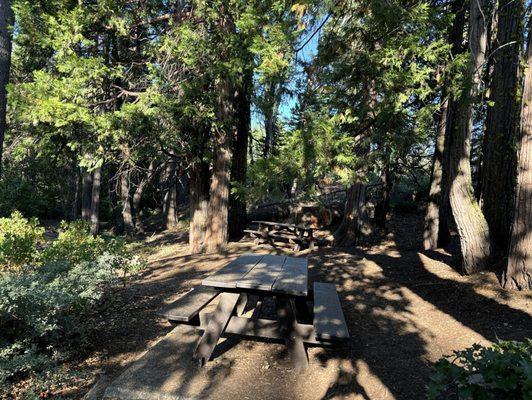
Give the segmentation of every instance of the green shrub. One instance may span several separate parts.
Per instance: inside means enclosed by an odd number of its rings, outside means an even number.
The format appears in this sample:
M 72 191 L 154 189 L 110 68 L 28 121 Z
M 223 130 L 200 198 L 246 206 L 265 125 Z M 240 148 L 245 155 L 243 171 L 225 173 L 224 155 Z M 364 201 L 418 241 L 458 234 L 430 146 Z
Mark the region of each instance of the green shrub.
M 436 363 L 435 368 L 428 391 L 428 399 L 446 399 L 450 398 L 467 399 L 532 399 L 532 340 L 528 339 L 524 341 L 502 341 L 490 347 L 484 347 L 477 344 L 463 351 L 455 351 L 453 359 L 443 358 Z
M 103 295 L 105 287 L 116 281 L 117 276 L 109 260 L 107 254 L 93 261 L 84 261 L 78 264 L 60 263 L 45 264 L 39 267 L 25 267 L 16 272 L 8 272 L 0 275 L 0 345 L 0 371 L 0 382 L 14 375 L 41 367 L 59 358 L 59 354 L 69 346 L 82 344 L 84 337 L 84 328 L 82 317 Z
M 1 248 L 10 250 L 3 253 L 8 266 L 18 266 L 0 271 L 0 386 L 13 377 L 37 370 L 50 371 L 74 349 L 79 352 L 86 343 L 86 331 L 85 318 L 89 310 L 94 309 L 104 294 L 107 287 L 116 283 L 121 278 L 125 280 L 127 275 L 142 268 L 146 262 L 130 253 L 123 239 L 91 236 L 87 225 L 79 221 L 68 223 L 62 222 L 58 239 L 46 247 L 41 247 L 39 242 L 43 232 L 35 220 L 28 221 L 18 213 L 14 213 L 11 218 L 3 220 L 4 243 L 9 243 Z M 19 257 L 13 261 L 11 253 Z
M 5 269 L 14 269 L 33 262 L 38 258 L 37 245 L 43 239 L 44 229 L 38 226 L 38 221 L 34 218 L 29 220 L 23 217 L 20 212 L 16 211 L 12 213 L 10 218 L 0 218 L 0 270 Z
M 68 262 L 72 264 L 77 264 L 83 262 L 87 262 L 98 259 L 106 259 L 112 269 L 120 273 L 125 278 L 127 274 L 137 272 L 145 266 L 145 262 L 131 253 L 126 246 L 126 241 L 122 238 L 115 237 L 111 238 L 105 238 L 101 236 L 94 236 L 90 234 L 89 226 L 86 222 L 78 220 L 79 221 L 67 222 L 63 221 L 60 225 L 60 232 L 57 239 L 49 246 L 44 250 L 41 258 L 45 262 Z

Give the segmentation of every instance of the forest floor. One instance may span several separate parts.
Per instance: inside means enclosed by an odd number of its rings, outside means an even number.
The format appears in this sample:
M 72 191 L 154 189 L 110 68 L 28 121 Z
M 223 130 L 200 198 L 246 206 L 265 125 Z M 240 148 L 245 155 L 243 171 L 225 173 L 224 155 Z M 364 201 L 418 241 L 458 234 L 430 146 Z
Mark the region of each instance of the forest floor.
M 287 393 L 288 387 L 281 389 L 277 382 L 282 381 L 286 356 L 281 346 L 256 342 L 238 342 L 230 351 L 233 356 L 256 360 L 271 369 L 268 373 L 269 379 L 277 373 L 280 381 L 270 381 L 269 398 L 283 398 L 424 399 L 433 361 L 476 343 L 488 344 L 499 339 L 522 339 L 532 334 L 532 294 L 508 292 L 501 289 L 494 273 L 485 273 L 470 277 L 461 276 L 456 270 L 459 262 L 456 246 L 453 251 L 424 252 L 420 250 L 421 238 L 414 235 L 423 229 L 419 213 L 393 215 L 387 233 L 383 233 L 378 243 L 362 248 L 321 248 L 313 252 L 303 251 L 301 255 L 309 257 L 309 279 L 336 283 L 352 339 L 345 350 L 309 349 L 309 357 L 325 366 L 318 375 L 297 388 L 297 395 Z M 93 351 L 80 362 L 73 362 L 67 367 L 79 376 L 49 397 L 80 398 L 97 382 L 97 387 L 102 389 L 143 353 L 172 329 L 172 325 L 156 316 L 159 308 L 200 283 L 201 279 L 247 251 L 289 253 L 289 249 L 274 249 L 265 245 L 258 246 L 247 240 L 230 244 L 225 255 L 188 255 L 187 235 L 185 230 L 152 234 L 143 239 L 139 246 L 149 260 L 149 268 L 114 294 L 114 301 L 91 317 L 91 338 Z M 231 372 L 239 375 L 239 368 Z

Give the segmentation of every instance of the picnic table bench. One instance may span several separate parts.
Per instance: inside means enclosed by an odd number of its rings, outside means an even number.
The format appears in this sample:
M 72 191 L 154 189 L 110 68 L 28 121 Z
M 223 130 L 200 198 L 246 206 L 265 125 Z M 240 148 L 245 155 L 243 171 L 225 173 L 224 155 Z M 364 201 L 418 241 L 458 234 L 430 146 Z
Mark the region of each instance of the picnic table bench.
M 290 243 L 294 243 L 294 251 L 299 251 L 304 245 L 313 250 L 315 245 L 315 239 L 313 233 L 313 231 L 317 229 L 310 227 L 306 227 L 301 225 L 268 221 L 252 221 L 253 224 L 257 224 L 258 226 L 257 230 L 247 229 L 243 231 L 254 237 L 256 242 L 267 242 L 273 245 L 276 239 L 286 240 Z
M 195 288 L 162 309 L 159 314 L 174 323 L 184 323 L 196 326 L 204 332 L 197 345 L 194 356 L 202 366 L 208 361 L 220 337 L 230 335 L 252 339 L 265 339 L 284 342 L 297 369 L 304 369 L 308 364 L 304 344 L 325 346 L 348 340 L 349 334 L 335 286 L 330 283 L 315 282 L 312 290 L 308 290 L 308 264 L 307 259 L 272 255 L 245 254 L 202 281 L 202 285 Z M 260 318 L 262 302 L 268 297 L 273 298 L 275 304 L 276 320 Z M 214 312 L 210 313 L 201 311 L 217 297 L 219 301 Z M 243 317 L 245 309 L 253 310 L 251 317 Z M 311 313 L 308 302 L 313 303 Z

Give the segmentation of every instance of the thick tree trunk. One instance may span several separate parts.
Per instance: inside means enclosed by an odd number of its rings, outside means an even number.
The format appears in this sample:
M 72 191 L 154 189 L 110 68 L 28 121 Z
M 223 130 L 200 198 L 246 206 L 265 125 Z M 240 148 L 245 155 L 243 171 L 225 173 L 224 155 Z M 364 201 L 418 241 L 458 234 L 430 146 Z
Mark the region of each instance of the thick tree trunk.
M 523 0 L 499 0 L 496 37 L 493 43 L 493 52 L 490 92 L 490 100 L 493 104 L 488 107 L 483 147 L 483 161 L 481 179 L 481 188 L 482 208 L 490 229 L 490 234 L 492 250 L 501 256 L 507 253 L 509 242 L 515 180 L 515 138 L 519 111 L 518 92 L 518 79 L 520 46 L 522 34 L 521 22 L 523 15 Z
M 444 76 L 444 80 L 437 136 L 435 146 L 431 184 L 429 192 L 429 200 L 426 211 L 423 246 L 425 250 L 433 250 L 439 247 L 443 247 L 450 242 L 449 220 L 450 213 L 449 194 L 449 140 L 450 129 L 453 125 L 454 112 L 453 114 L 454 104 L 450 98 L 449 89 L 451 82 L 448 76 Z M 448 32 L 449 42 L 451 46 L 451 54 L 455 56 L 463 51 L 462 43 L 464 34 L 465 18 L 466 13 L 464 0 L 453 0 L 450 11 L 454 16 L 453 23 Z
M 3 146 L 6 128 L 7 91 L 6 87 L 9 82 L 10 69 L 11 65 L 12 35 L 12 29 L 14 22 L 14 15 L 11 6 L 11 0 L 0 1 L 0 178 L 2 174 Z
M 423 239 L 423 246 L 425 250 L 433 250 L 448 243 L 450 236 L 446 211 L 447 208 L 444 203 L 445 197 L 448 202 L 448 195 L 444 197 L 444 193 L 448 191 L 448 187 L 444 179 L 444 157 L 447 122 L 449 116 L 449 97 L 445 96 L 440 109 L 440 118 L 434 153 L 432 176 L 426 213 L 425 218 L 425 225 Z
M 335 244 L 339 246 L 351 246 L 356 244 L 361 235 L 367 234 L 369 228 L 367 224 L 365 212 L 366 194 L 366 186 L 362 183 L 359 182 L 352 185 L 347 189 L 346 196 L 346 200 L 343 220 L 333 235 Z
M 489 260 L 490 254 L 489 228 L 474 195 L 472 184 L 470 155 L 473 120 L 473 105 L 479 94 L 483 68 L 486 56 L 487 32 L 484 16 L 487 6 L 488 0 L 471 1 L 470 10 L 470 35 L 469 46 L 471 50 L 471 59 L 464 84 L 463 93 L 456 103 L 457 107 L 450 138 L 450 202 L 460 238 L 463 261 L 462 268 L 465 273 L 470 274 L 484 270 Z
M 218 120 L 221 124 L 215 131 L 214 137 L 213 162 L 213 173 L 210 186 L 210 194 L 206 235 L 205 236 L 205 250 L 208 252 L 216 252 L 222 250 L 227 243 L 228 239 L 228 212 L 230 184 L 231 142 L 231 138 L 234 133 L 233 121 L 234 115 L 232 92 L 230 84 L 224 79 L 220 78 L 217 87 L 218 96 L 217 101 L 217 116 Z
M 97 235 L 99 232 L 100 212 L 99 214 L 100 202 L 101 180 L 101 167 L 97 167 L 93 172 L 91 201 L 90 214 L 90 231 L 92 235 Z
M 122 205 L 122 215 L 124 231 L 124 234 L 128 236 L 132 235 L 134 231 L 134 224 L 132 211 L 130 189 L 130 173 L 129 169 L 122 172 L 120 176 L 120 190 Z
M 233 156 L 231 164 L 231 182 L 241 187 L 245 187 L 246 183 L 247 163 L 247 151 L 250 128 L 251 114 L 251 103 L 250 99 L 252 80 L 251 70 L 244 80 L 241 90 L 237 94 L 236 98 L 237 122 L 237 131 L 232 150 Z M 244 193 L 230 193 L 229 202 L 229 238 L 233 239 L 237 239 L 241 237 L 247 224 L 246 205 Z
M 517 182 L 512 229 L 511 233 L 510 248 L 507 268 L 503 275 L 503 287 L 510 289 L 528 290 L 532 288 L 532 45 L 532 24 L 529 20 L 527 58 L 521 113 L 520 140 L 517 168 Z
M 81 210 L 82 221 L 89 221 L 90 219 L 91 202 L 92 182 L 92 174 L 85 169 L 83 170 L 82 179 Z
M 165 202 L 165 225 L 167 229 L 173 229 L 177 227 L 178 223 L 178 215 L 177 192 L 177 187 L 176 164 L 177 164 L 175 160 L 169 160 L 166 170 L 167 190 L 164 200 Z
M 189 186 L 190 194 L 190 217 L 189 240 L 189 246 L 191 254 L 196 254 L 203 251 L 207 222 L 209 195 L 209 164 L 201 160 L 197 160 L 191 163 L 190 170 L 190 182 Z

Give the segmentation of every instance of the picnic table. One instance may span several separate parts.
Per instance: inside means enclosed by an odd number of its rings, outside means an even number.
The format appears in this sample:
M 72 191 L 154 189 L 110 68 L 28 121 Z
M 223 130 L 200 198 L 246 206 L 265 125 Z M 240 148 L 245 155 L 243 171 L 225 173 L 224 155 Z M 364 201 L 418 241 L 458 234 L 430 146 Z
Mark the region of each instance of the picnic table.
M 160 314 L 172 322 L 194 325 L 204 331 L 194 352 L 194 357 L 202 366 L 209 360 L 221 336 L 230 335 L 252 339 L 265 339 L 284 342 L 296 369 L 303 370 L 308 364 L 304 344 L 327 346 L 350 339 L 335 285 L 329 283 L 315 282 L 312 290 L 308 290 L 308 264 L 307 259 L 273 255 L 246 254 L 231 262 L 215 273 L 203 280 L 201 286 L 197 287 L 163 309 Z M 260 318 L 262 304 L 267 296 L 274 299 L 276 320 Z M 205 313 L 201 311 L 218 296 L 219 301 L 213 313 Z M 245 309 L 253 310 L 251 317 L 243 317 Z M 310 312 L 309 303 L 314 303 Z
M 301 225 L 268 221 L 252 221 L 252 223 L 258 225 L 257 230 L 247 229 L 243 231 L 254 237 L 257 242 L 264 241 L 274 244 L 275 239 L 282 239 L 294 244 L 294 251 L 299 251 L 302 245 L 306 245 L 313 251 L 315 244 L 315 240 L 313 232 L 317 228 L 307 227 Z

